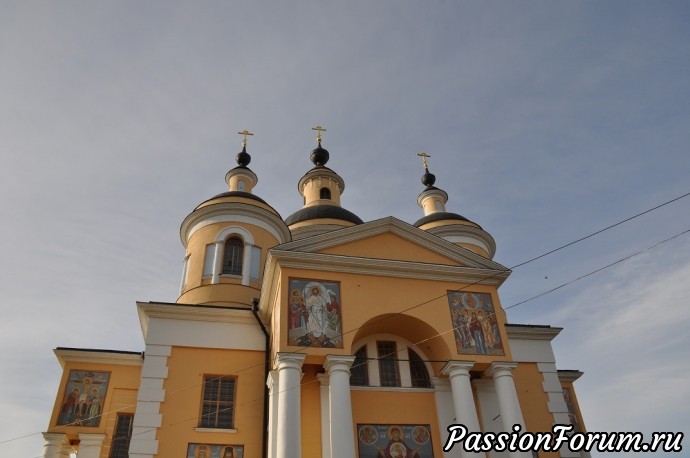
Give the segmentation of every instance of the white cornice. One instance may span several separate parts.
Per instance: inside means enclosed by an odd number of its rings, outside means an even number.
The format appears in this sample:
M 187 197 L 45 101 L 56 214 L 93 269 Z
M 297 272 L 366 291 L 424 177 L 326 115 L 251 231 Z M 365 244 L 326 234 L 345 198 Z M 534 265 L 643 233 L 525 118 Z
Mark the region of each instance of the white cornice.
M 276 247 L 281 251 L 314 252 L 351 242 L 367 238 L 384 233 L 391 233 L 469 267 L 483 269 L 509 271 L 506 267 L 479 255 L 467 249 L 458 246 L 437 236 L 417 228 L 394 217 L 389 217 L 346 228 L 286 243 Z
M 570 370 L 566 371 L 562 370 L 558 370 L 557 373 L 559 381 L 564 382 L 573 382 L 579 379 L 584 373 L 580 371 L 576 370 Z
M 274 236 L 279 243 L 284 243 L 291 240 L 291 233 L 280 216 L 261 207 L 240 202 L 223 202 L 212 204 L 196 209 L 186 217 L 180 228 L 180 237 L 185 248 L 189 239 L 194 232 L 205 226 L 219 222 L 242 222 L 255 225 L 266 230 Z
M 509 276 L 509 271 L 454 266 L 405 261 L 345 256 L 328 254 L 287 251 L 271 249 L 268 255 L 275 258 L 282 267 L 301 268 L 309 269 L 320 268 L 335 272 L 342 272 L 359 274 L 446 281 L 476 283 L 486 285 L 500 285 Z
M 188 304 L 155 303 L 151 302 L 137 302 L 137 306 L 142 332 L 145 340 L 147 335 L 149 322 L 150 318 L 157 318 L 186 321 L 201 321 L 219 323 L 230 323 L 257 324 L 256 319 L 249 307 L 240 306 L 231 308 L 220 306 L 208 306 Z
M 89 350 L 57 348 L 53 351 L 63 369 L 67 362 L 88 363 L 115 365 L 143 366 L 143 358 L 141 354 L 123 353 L 107 351 L 99 351 Z
M 299 180 L 298 185 L 298 190 L 300 195 L 304 196 L 304 188 L 305 184 L 311 180 L 324 177 L 332 179 L 338 183 L 339 189 L 341 195 L 344 191 L 345 187 L 345 183 L 342 177 L 332 170 L 327 168 L 314 168 L 309 171 Z
M 444 205 L 448 200 L 448 194 L 444 191 L 440 189 L 436 188 L 431 189 L 427 189 L 423 191 L 420 194 L 417 199 L 417 202 L 420 207 L 423 207 L 424 201 L 429 198 L 434 197 L 439 197 Z
M 556 327 L 530 326 L 521 325 L 517 326 L 511 326 L 510 324 L 506 324 L 505 328 L 509 339 L 536 340 L 542 340 L 551 341 L 561 332 L 563 328 Z

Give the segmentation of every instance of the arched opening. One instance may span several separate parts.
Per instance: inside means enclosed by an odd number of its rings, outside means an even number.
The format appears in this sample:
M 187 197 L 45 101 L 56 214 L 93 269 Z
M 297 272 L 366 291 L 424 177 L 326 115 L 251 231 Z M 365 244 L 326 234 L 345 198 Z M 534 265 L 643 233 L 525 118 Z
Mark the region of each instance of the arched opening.
M 423 360 L 415 351 L 408 347 L 409 360 L 410 374 L 412 387 L 423 388 L 431 388 L 431 382 L 429 373 Z
M 320 199 L 331 199 L 331 192 L 329 188 L 325 187 L 324 187 L 320 189 Z
M 367 352 L 366 346 L 362 346 L 355 354 L 355 360 L 351 367 L 351 371 L 350 384 L 353 386 L 369 386 L 369 381 Z
M 421 350 L 406 339 L 392 334 L 377 334 L 369 336 L 358 344 L 359 348 L 354 355 L 356 360 L 352 363 L 350 382 L 351 386 L 366 386 L 396 388 L 432 388 L 430 373 L 433 371 L 427 356 L 422 356 Z
M 244 250 L 244 241 L 238 237 L 231 237 L 226 240 L 224 247 L 222 270 L 222 274 L 238 275 L 242 275 L 243 256 Z

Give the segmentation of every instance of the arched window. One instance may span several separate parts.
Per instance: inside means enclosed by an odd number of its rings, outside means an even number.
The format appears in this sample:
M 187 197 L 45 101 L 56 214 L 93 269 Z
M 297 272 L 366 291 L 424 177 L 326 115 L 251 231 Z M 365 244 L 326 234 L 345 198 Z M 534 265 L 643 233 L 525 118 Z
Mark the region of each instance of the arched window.
M 355 359 L 351 367 L 350 385 L 363 387 L 418 388 L 432 388 L 430 373 L 431 369 L 421 351 L 404 338 L 391 334 L 380 334 L 367 337 L 353 348 L 359 348 L 354 355 Z
M 331 199 L 331 192 L 329 188 L 324 187 L 320 189 L 320 199 Z
M 428 371 L 424 362 L 420 356 L 410 348 L 408 348 L 411 381 L 412 387 L 423 388 L 431 388 L 431 383 Z
M 353 386 L 368 386 L 369 384 L 367 352 L 366 346 L 362 346 L 355 354 L 355 359 L 351 367 L 351 373 L 350 384 Z
M 398 357 L 396 345 L 396 342 L 392 341 L 376 341 L 377 347 L 380 381 L 380 386 L 397 387 L 401 386 L 400 379 L 400 372 L 398 366 Z
M 238 275 L 242 275 L 242 270 L 244 246 L 244 242 L 239 237 L 231 237 L 226 240 L 224 247 L 222 270 L 222 274 Z

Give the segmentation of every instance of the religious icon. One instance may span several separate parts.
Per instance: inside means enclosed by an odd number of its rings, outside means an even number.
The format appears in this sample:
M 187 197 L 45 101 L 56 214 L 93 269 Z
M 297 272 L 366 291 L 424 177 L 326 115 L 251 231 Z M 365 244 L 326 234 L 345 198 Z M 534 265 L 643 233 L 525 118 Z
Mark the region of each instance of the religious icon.
M 237 445 L 223 445 L 201 444 L 189 443 L 186 458 L 243 458 L 243 446 Z
M 93 427 L 99 426 L 110 374 L 109 372 L 86 371 L 80 370 L 71 370 L 66 385 L 60 410 L 57 421 L 57 425 L 69 425 Z
M 299 279 L 290 279 L 287 308 L 288 330 L 288 345 L 336 348 L 342 348 L 341 306 L 340 299 L 340 282 Z
M 429 425 L 377 425 L 367 424 L 358 426 L 358 449 L 360 458 L 433 458 L 433 450 Z
M 490 294 L 449 291 L 448 297 L 451 319 L 454 330 L 456 345 L 458 353 L 473 354 L 504 355 L 503 347 L 498 327 L 494 306 Z

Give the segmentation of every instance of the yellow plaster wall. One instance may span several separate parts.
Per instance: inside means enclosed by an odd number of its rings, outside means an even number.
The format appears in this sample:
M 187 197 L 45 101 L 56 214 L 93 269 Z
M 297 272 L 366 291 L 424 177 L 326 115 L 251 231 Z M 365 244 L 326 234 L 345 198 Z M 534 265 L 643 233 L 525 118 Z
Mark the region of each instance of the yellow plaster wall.
M 79 433 L 107 434 L 101 453 L 101 457 L 107 457 L 106 447 L 109 451 L 109 445 L 113 435 L 113 429 L 115 425 L 115 419 L 118 411 L 129 413 L 133 413 L 136 405 L 136 395 L 139 386 L 141 371 L 141 366 L 135 365 L 103 364 L 71 362 L 67 362 L 64 366 L 62 375 L 49 425 L 48 432 L 63 433 L 67 434 L 68 440 L 77 441 Z M 98 427 L 73 426 L 60 426 L 56 425 L 62 405 L 69 376 L 70 370 L 89 371 L 110 372 L 110 377 L 105 397 L 102 401 L 102 417 Z
M 475 361 L 480 364 L 477 368 L 485 368 L 493 361 L 505 361 L 511 358 L 505 327 L 505 314 L 500 307 L 500 303 L 495 287 L 487 285 L 474 285 L 464 290 L 471 292 L 491 293 L 504 348 L 505 356 L 457 354 L 447 295 L 447 290 L 463 288 L 468 285 L 440 281 L 420 280 L 378 276 L 284 268 L 280 272 L 281 286 L 276 292 L 279 296 L 278 309 L 282 312 L 279 321 L 274 314 L 273 329 L 280 334 L 279 344 L 273 351 L 307 352 L 307 362 L 322 363 L 325 356 L 329 354 L 351 355 L 356 349 L 352 348 L 354 342 L 371 334 L 388 333 L 400 336 L 419 346 L 429 359 L 438 360 L 459 359 Z M 343 349 L 325 348 L 306 348 L 288 345 L 287 313 L 289 278 L 340 282 L 343 338 Z M 412 308 L 401 316 L 400 311 Z M 435 371 L 442 366 L 434 363 Z
M 237 173 L 231 177 L 228 183 L 230 191 L 239 191 L 239 182 L 243 181 L 245 185 L 245 189 L 241 190 L 244 192 L 251 193 L 253 188 L 254 183 L 254 179 L 248 174 Z
M 305 183 L 302 191 L 305 201 L 305 206 L 309 206 L 321 204 L 334 205 L 340 206 L 340 191 L 338 188 L 337 181 L 326 177 L 319 178 L 315 177 Z M 331 193 L 331 200 L 324 199 L 320 199 L 320 192 L 321 188 L 328 188 Z
M 303 377 L 301 383 L 301 426 L 302 436 L 301 440 L 303 457 L 321 457 L 321 414 L 320 391 L 320 383 L 316 376 L 319 371 L 323 368 L 318 365 L 311 365 L 305 364 L 302 369 L 303 373 Z
M 488 252 L 479 246 L 462 242 L 464 243 L 453 243 L 459 246 L 475 253 L 485 258 L 490 259 L 491 259 Z
M 210 280 L 210 276 L 202 278 L 206 246 L 215 243 L 217 234 L 225 228 L 233 226 L 241 227 L 251 233 L 254 239 L 254 245 L 261 248 L 261 261 L 260 275 L 263 275 L 263 266 L 267 256 L 268 250 L 279 243 L 274 236 L 264 229 L 246 223 L 232 222 L 210 224 L 198 230 L 193 234 L 188 242 L 187 252 L 189 255 L 187 279 L 182 295 L 178 298 L 177 303 L 190 303 L 194 304 L 226 302 L 228 297 L 234 297 L 235 292 L 231 292 L 220 290 L 216 293 L 216 288 L 203 288 Z M 221 283 L 228 284 L 233 284 L 241 286 L 241 277 L 221 276 Z M 256 289 L 260 286 L 260 282 L 250 282 Z M 237 293 L 242 294 L 238 289 Z
M 441 211 L 445 211 L 445 204 L 442 199 L 438 196 L 431 196 L 424 199 L 423 198 L 422 205 L 425 216 L 430 214 L 436 212 L 436 202 L 441 202 Z
M 549 412 L 548 405 L 548 396 L 543 389 L 543 377 L 538 368 L 536 363 L 519 363 L 513 373 L 514 380 L 518 398 L 527 430 L 534 432 L 550 432 L 554 422 L 553 415 Z M 541 451 L 538 456 L 546 458 L 551 457 L 555 458 L 561 456 L 556 452 L 545 452 Z
M 203 285 L 188 290 L 178 298 L 177 303 L 186 304 L 225 305 L 235 305 L 239 304 L 248 305 L 252 305 L 252 299 L 260 296 L 259 282 L 250 282 L 249 286 L 241 285 L 241 278 L 221 278 L 221 282 L 217 284 L 210 284 L 210 281 Z
M 457 261 L 453 260 L 403 238 L 394 234 L 388 233 L 384 233 L 372 237 L 347 243 L 320 251 L 321 253 L 339 255 L 360 257 L 382 259 L 387 259 L 448 265 L 456 266 L 460 265 Z
M 351 392 L 353 408 L 353 417 L 355 432 L 358 424 L 426 424 L 430 425 L 434 456 L 443 457 L 442 445 L 438 440 L 441 435 L 438 422 L 434 392 L 427 392 L 368 390 L 353 389 Z
M 168 377 L 163 384 L 166 394 L 165 402 L 161 403 L 162 425 L 158 432 L 159 448 L 157 456 L 162 458 L 184 456 L 189 443 L 244 445 L 246 457 L 260 456 L 262 448 L 263 415 L 265 378 L 264 373 L 264 352 L 237 350 L 206 349 L 183 347 L 173 347 L 168 362 Z M 222 432 L 199 432 L 194 430 L 198 425 L 201 410 L 203 375 L 237 375 L 234 421 L 236 433 Z
M 105 413 L 106 431 L 111 431 L 106 438 L 101 449 L 101 458 L 107 458 L 109 455 L 113 437 L 117 422 L 117 413 L 127 413 L 134 414 L 137 401 L 137 389 L 127 389 L 115 388 L 113 391 L 113 395 L 111 408 L 114 412 Z

